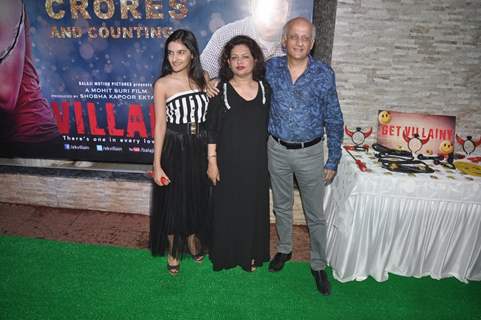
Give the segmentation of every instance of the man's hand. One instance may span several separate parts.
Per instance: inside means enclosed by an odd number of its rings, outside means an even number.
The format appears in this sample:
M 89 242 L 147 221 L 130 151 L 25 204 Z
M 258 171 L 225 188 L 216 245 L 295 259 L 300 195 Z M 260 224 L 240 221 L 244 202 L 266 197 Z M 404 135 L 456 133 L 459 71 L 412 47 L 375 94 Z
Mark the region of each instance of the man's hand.
M 212 79 L 207 82 L 207 86 L 206 88 L 207 94 L 209 98 L 212 98 L 218 95 L 219 94 L 219 90 L 217 88 L 219 81 L 218 79 Z
M 337 171 L 329 169 L 324 169 L 324 181 L 325 185 L 329 185 L 333 180 L 335 178 Z

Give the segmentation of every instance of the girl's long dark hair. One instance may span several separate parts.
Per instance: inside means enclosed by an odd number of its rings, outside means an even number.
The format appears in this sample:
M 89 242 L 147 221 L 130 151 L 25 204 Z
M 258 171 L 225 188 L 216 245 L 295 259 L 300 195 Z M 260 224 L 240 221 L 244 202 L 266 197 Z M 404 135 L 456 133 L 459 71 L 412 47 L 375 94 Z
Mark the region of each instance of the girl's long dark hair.
M 158 78 L 168 75 L 172 73 L 172 68 L 168 60 L 168 47 L 169 43 L 175 41 L 179 41 L 186 46 L 192 55 L 192 59 L 189 70 L 188 75 L 191 80 L 193 80 L 200 90 L 204 90 L 206 87 L 206 81 L 204 77 L 204 72 L 201 65 L 199 51 L 197 41 L 193 33 L 190 31 L 183 29 L 178 29 L 171 34 L 167 39 L 165 43 L 163 63 L 161 69 L 161 74 Z
M 248 47 L 255 61 L 253 72 L 253 79 L 257 81 L 264 79 L 265 75 L 265 71 L 264 56 L 262 51 L 256 41 L 249 37 L 244 35 L 239 35 L 241 36 L 236 36 L 226 43 L 219 58 L 220 68 L 219 72 L 219 76 L 222 81 L 228 81 L 233 78 L 233 73 L 229 66 L 228 61 L 230 58 L 231 52 L 234 47 L 238 45 L 244 45 Z

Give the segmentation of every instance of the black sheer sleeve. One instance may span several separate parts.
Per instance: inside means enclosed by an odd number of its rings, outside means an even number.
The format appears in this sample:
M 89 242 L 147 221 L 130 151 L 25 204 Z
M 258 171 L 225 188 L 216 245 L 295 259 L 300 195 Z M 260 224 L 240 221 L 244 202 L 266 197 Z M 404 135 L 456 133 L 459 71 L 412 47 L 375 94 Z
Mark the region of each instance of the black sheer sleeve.
M 220 131 L 222 124 L 222 115 L 225 109 L 223 97 L 222 83 L 219 83 L 218 87 L 219 91 L 218 95 L 210 99 L 208 106 L 207 115 L 206 115 L 208 138 L 208 144 L 216 144 L 217 142 L 218 135 Z

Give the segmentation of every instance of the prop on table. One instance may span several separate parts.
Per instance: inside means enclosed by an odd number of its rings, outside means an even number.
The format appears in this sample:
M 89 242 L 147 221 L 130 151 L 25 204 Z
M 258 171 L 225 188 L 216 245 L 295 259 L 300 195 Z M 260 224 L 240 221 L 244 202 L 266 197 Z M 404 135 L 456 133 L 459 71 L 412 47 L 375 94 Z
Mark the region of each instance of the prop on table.
M 481 177 L 481 165 L 479 165 L 472 163 L 464 161 L 454 161 L 454 166 L 460 171 L 468 175 L 473 176 Z
M 412 153 L 416 153 L 428 142 L 430 138 L 428 137 L 424 139 L 421 139 L 417 133 L 412 136 L 413 137 L 408 137 L 406 133 L 404 131 L 403 134 L 403 138 L 407 145 L 408 150 Z
M 477 163 L 481 162 L 481 156 L 478 156 L 474 157 L 467 157 L 467 161 L 468 160 L 472 162 Z
M 390 171 L 396 172 L 409 173 L 433 173 L 434 171 L 430 166 L 423 162 L 418 160 L 407 160 L 405 161 L 381 161 L 382 167 Z
M 453 164 L 455 157 L 454 153 L 451 153 L 446 156 L 442 154 L 441 155 L 433 156 L 426 156 L 422 154 L 418 155 L 417 159 L 422 160 L 434 161 L 433 162 L 434 165 L 441 165 L 447 168 L 452 169 L 454 170 L 455 168 Z M 461 158 L 464 157 L 463 155 Z M 447 159 L 446 160 L 446 161 L 443 160 Z
M 397 150 L 389 148 L 378 143 L 376 143 L 372 145 L 373 149 L 378 152 L 378 153 L 374 155 L 378 158 L 399 158 L 404 160 L 409 159 L 413 159 L 412 153 L 408 151 L 402 150 Z
M 391 171 L 394 171 L 410 173 L 432 173 L 433 171 L 431 167 L 423 161 L 433 161 L 433 165 L 441 165 L 450 169 L 455 169 L 452 163 L 454 159 L 454 155 L 451 153 L 445 162 L 446 156 L 442 154 L 435 156 L 428 156 L 421 154 L 418 155 L 416 160 L 410 151 L 398 150 L 391 149 L 379 144 L 373 144 L 373 149 L 378 152 L 375 156 L 379 159 L 383 167 Z
M 344 130 L 347 136 L 349 136 L 354 144 L 352 149 L 349 150 L 364 151 L 368 151 L 369 147 L 367 144 L 364 144 L 365 140 L 372 134 L 372 126 L 367 129 L 363 131 L 361 127 L 356 127 L 355 131 L 350 130 L 347 126 L 345 126 Z
M 379 110 L 378 117 L 377 143 L 382 145 L 390 149 L 410 151 L 415 154 L 423 154 L 427 156 L 435 156 L 440 154 L 447 155 L 453 151 L 449 149 L 454 145 L 455 119 L 457 118 L 451 116 L 433 115 L 413 113 L 406 113 L 393 111 Z
M 426 160 L 439 161 L 444 160 L 445 157 L 443 155 L 433 156 L 426 156 L 422 154 L 419 154 L 417 158 L 420 160 Z
M 461 145 L 463 150 L 466 154 L 467 155 L 469 155 L 475 151 L 477 146 L 481 145 L 481 136 L 478 140 L 474 140 L 473 141 L 472 136 L 468 135 L 465 140 L 460 136 L 456 134 L 456 138 L 457 142 Z
M 442 142 L 441 143 L 439 146 L 439 152 L 438 154 L 446 156 L 453 154 L 454 150 L 454 145 L 451 141 L 447 140 L 446 140 Z
M 365 172 L 367 171 L 367 167 L 365 163 L 359 159 L 355 158 L 353 154 L 349 151 L 351 150 L 355 147 L 353 146 L 344 146 L 344 148 L 349 155 L 353 158 L 360 171 Z
M 449 169 L 455 170 L 456 168 L 453 163 L 455 158 L 454 153 L 449 153 L 451 154 L 448 154 L 446 161 L 439 160 L 435 160 L 432 162 L 436 165 L 441 165 Z
M 384 169 L 395 172 L 410 173 L 433 173 L 434 171 L 431 167 L 422 161 L 414 159 L 413 155 L 410 151 L 398 150 L 392 149 L 377 143 L 372 145 L 373 149 L 379 153 L 374 154 L 378 159 Z

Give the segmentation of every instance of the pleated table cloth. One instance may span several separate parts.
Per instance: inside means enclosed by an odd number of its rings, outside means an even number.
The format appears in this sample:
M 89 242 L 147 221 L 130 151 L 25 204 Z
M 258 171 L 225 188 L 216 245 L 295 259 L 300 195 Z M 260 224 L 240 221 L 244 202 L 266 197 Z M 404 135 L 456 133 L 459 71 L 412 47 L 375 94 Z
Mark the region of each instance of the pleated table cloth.
M 387 281 L 389 273 L 405 276 L 423 277 L 430 276 L 435 279 L 454 277 L 463 282 L 471 280 L 481 280 L 481 178 L 463 174 L 456 170 L 448 169 L 440 165 L 431 167 L 437 171 L 431 174 L 417 174 L 395 173 L 382 168 L 372 153 L 354 152 L 352 153 L 367 164 L 369 172 L 360 172 L 352 158 L 344 151 L 335 181 L 325 191 L 325 209 L 328 219 L 328 261 L 332 268 L 334 277 L 341 282 L 356 280 L 363 280 L 370 276 L 379 281 Z

